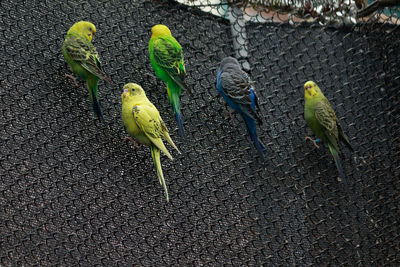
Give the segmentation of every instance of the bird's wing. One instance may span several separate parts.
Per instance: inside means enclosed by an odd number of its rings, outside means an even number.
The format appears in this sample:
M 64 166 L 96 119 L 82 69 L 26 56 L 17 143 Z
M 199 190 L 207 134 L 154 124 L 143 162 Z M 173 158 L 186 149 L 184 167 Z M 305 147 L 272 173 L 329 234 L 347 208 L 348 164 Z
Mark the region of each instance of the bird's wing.
M 256 109 L 258 106 L 258 99 L 253 87 L 249 78 L 245 72 L 240 70 L 241 71 L 225 71 L 221 73 L 221 89 L 234 103 L 238 105 L 243 112 L 248 116 L 258 121 L 261 126 L 262 122 L 259 114 L 257 114 Z
M 181 46 L 179 44 L 173 37 L 169 36 L 170 37 L 160 37 L 155 40 L 153 44 L 153 52 L 154 58 L 157 64 L 165 70 L 173 79 L 176 78 L 183 80 L 185 76 L 186 72 L 183 61 L 183 54 Z
M 162 133 L 163 128 L 162 124 L 158 120 L 154 118 L 152 109 L 151 108 L 146 106 L 147 105 L 135 105 L 132 109 L 134 121 L 146 136 L 153 139 L 162 137 L 163 133 L 163 131 Z
M 251 84 L 240 74 L 242 73 L 225 71 L 221 73 L 221 84 L 223 92 L 229 97 L 236 103 L 246 105 L 252 105 L 251 92 L 250 93 Z
M 101 67 L 101 63 L 99 59 L 98 54 L 95 48 L 92 43 L 86 40 L 82 37 L 72 35 L 67 37 L 64 43 L 66 50 L 68 54 L 74 61 L 78 62 L 81 66 L 94 75 L 108 81 L 110 81 L 109 77 L 105 74 Z
M 317 120 L 324 129 L 324 132 L 330 143 L 334 146 L 337 151 L 340 151 L 338 145 L 338 120 L 334 111 L 330 105 L 327 99 L 323 99 L 315 104 L 315 115 Z

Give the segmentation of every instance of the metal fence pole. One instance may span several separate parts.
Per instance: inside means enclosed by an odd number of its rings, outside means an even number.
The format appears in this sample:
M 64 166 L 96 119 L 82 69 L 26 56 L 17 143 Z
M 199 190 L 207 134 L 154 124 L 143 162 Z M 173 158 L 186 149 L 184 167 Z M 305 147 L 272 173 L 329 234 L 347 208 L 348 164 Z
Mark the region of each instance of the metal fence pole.
M 248 56 L 247 36 L 246 31 L 245 25 L 245 21 L 243 17 L 243 10 L 235 5 L 229 5 L 228 10 L 229 19 L 230 23 L 233 40 L 233 45 L 237 59 L 242 59 L 240 60 L 242 67 L 246 70 L 250 70 L 250 65 L 247 60 Z

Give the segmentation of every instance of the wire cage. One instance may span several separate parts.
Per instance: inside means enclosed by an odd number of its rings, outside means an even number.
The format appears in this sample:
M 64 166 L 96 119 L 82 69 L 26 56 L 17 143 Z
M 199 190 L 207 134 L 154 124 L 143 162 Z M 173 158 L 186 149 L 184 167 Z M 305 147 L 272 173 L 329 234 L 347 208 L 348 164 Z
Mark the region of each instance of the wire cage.
M 296 266 L 316 265 L 379 266 L 400 264 L 400 160 L 399 152 L 400 32 L 399 7 L 396 1 L 315 1 L 285 0 L 255 1 L 186 0 L 172 1 L 0 1 L 0 58 L 0 129 L 1 133 L 0 178 L 0 266 L 40 265 L 44 266 L 101 265 L 144 266 L 263 265 Z M 161 160 L 170 195 L 170 202 L 166 202 L 155 172 L 148 147 L 142 145 L 137 151 L 124 141 L 126 134 L 122 123 L 120 98 L 123 85 L 128 82 L 140 83 L 159 111 L 182 154 L 173 153 L 174 161 L 163 156 Z M 97 26 L 94 42 L 106 72 L 114 83 L 99 82 L 99 96 L 107 126 L 100 123 L 93 114 L 87 91 L 82 81 L 76 89 L 64 76 L 69 71 L 60 50 L 69 26 L 80 20 L 89 20 Z M 219 95 L 215 84 L 219 62 L 226 56 L 235 56 L 253 80 L 258 95 L 263 124 L 258 127 L 259 136 L 269 152 L 264 161 L 260 160 L 239 114 L 226 116 L 230 109 Z M 164 83 L 154 75 L 148 56 L 148 44 L 154 24 L 166 24 L 182 46 L 187 70 L 187 82 L 195 96 L 183 92 L 180 102 L 187 138 L 179 137 Z M 343 166 L 348 180 L 348 188 L 340 181 L 334 162 L 325 143 L 318 150 L 303 139 L 311 133 L 304 120 L 304 82 L 314 79 L 330 101 L 355 150 L 354 154 L 344 148 Z

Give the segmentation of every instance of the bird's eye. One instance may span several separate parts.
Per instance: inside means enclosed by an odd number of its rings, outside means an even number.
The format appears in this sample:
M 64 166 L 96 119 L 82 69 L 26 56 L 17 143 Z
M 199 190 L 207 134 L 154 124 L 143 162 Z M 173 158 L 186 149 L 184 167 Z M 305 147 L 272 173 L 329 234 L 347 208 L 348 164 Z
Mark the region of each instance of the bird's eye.
M 92 28 L 87 29 L 91 32 L 92 32 Z

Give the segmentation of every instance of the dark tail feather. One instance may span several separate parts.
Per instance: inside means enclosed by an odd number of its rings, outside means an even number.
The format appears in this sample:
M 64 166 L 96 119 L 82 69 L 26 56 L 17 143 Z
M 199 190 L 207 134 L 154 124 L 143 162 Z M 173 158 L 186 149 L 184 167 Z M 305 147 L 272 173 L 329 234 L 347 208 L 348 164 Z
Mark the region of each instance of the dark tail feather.
M 261 158 L 264 159 L 264 157 L 267 153 L 267 151 L 264 144 L 260 141 L 257 135 L 256 130 L 255 120 L 245 115 L 243 116 L 250 136 Z
M 338 129 L 339 131 L 339 139 L 348 147 L 350 151 L 354 152 L 354 150 L 351 144 L 350 143 L 348 138 L 346 134 L 344 133 L 342 128 L 340 124 L 339 125 Z
M 112 81 L 110 77 L 100 68 L 99 67 L 96 75 L 97 76 L 108 83 L 112 83 Z
M 250 112 L 257 121 L 258 124 L 260 125 L 264 124 L 263 123 L 260 116 L 259 112 L 256 112 L 251 109 L 250 108 Z
M 171 75 L 172 80 L 181 88 L 183 88 L 188 91 L 191 96 L 193 96 L 193 93 L 189 87 L 184 80 L 183 80 L 178 77 L 172 77 Z
M 344 173 L 342 165 L 340 159 L 338 151 L 330 145 L 329 144 L 329 148 L 331 153 L 333 157 L 337 168 L 340 176 L 342 180 L 347 187 L 348 183 L 347 185 L 347 179 Z
M 350 151 L 354 152 L 354 150 L 347 137 L 346 135 L 346 138 L 344 138 L 341 136 L 339 136 L 340 140 L 347 146 Z
M 106 75 L 103 77 L 102 76 L 103 80 L 104 80 L 108 83 L 112 83 L 112 82 L 111 78 Z
M 98 101 L 96 96 L 93 96 L 92 104 L 93 110 L 96 115 L 102 123 L 106 123 L 105 122 L 101 109 L 100 104 Z
M 175 117 L 177 122 L 178 128 L 178 132 L 181 137 L 184 138 L 185 133 L 184 132 L 184 128 L 183 123 L 179 109 L 178 111 L 175 111 Z
M 97 84 L 98 80 L 93 81 L 89 79 L 87 81 L 87 85 L 93 110 L 95 114 L 99 119 L 101 122 L 105 123 L 105 121 L 102 113 L 100 104 L 97 99 Z
M 193 96 L 193 92 L 192 91 L 186 83 L 185 81 L 182 81 L 182 84 L 186 91 L 187 90 L 191 96 Z

